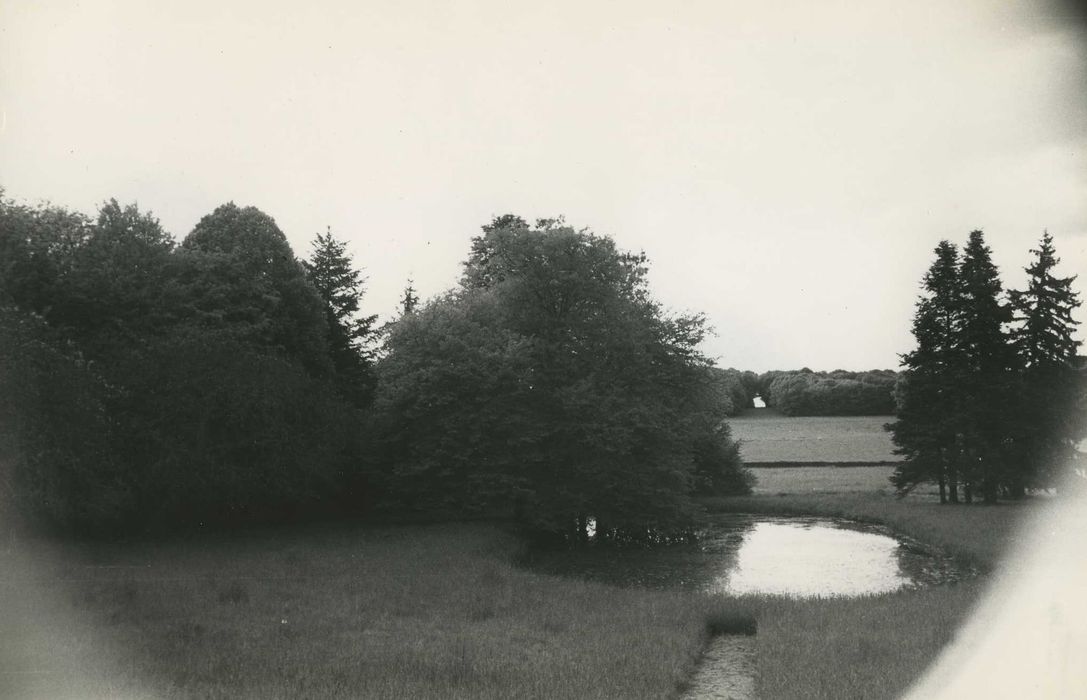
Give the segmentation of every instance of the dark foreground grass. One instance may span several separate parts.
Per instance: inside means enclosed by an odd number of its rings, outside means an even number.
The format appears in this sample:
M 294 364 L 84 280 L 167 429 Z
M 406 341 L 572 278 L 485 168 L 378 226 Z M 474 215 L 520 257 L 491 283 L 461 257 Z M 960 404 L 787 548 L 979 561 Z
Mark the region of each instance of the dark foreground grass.
M 984 591 L 985 579 L 955 585 L 855 599 L 793 601 L 765 596 L 714 599 L 696 593 L 615 589 L 602 584 L 560 579 L 517 569 L 521 540 L 494 525 L 326 527 L 289 532 L 268 531 L 169 543 L 87 544 L 22 542 L 0 555 L 3 577 L 0 605 L 0 697 L 94 697 L 657 698 L 678 696 L 692 673 L 710 633 L 757 633 L 759 693 L 762 698 L 878 698 L 899 696 L 932 663 Z M 944 508 L 867 491 L 748 497 L 707 502 L 714 510 L 839 515 L 884 523 L 901 532 L 945 547 L 990 568 L 1011 539 L 1012 524 L 1026 509 L 1011 507 Z
M 22 545 L 4 555 L 5 641 L 1 643 L 0 695 L 7 697 L 123 697 L 626 698 L 675 696 L 690 676 L 709 633 L 752 625 L 745 603 L 692 594 L 614 589 L 601 584 L 558 579 L 518 570 L 513 564 L 521 542 L 494 527 L 458 525 L 372 529 L 325 528 L 293 533 L 269 532 L 188 543 L 108 545 Z

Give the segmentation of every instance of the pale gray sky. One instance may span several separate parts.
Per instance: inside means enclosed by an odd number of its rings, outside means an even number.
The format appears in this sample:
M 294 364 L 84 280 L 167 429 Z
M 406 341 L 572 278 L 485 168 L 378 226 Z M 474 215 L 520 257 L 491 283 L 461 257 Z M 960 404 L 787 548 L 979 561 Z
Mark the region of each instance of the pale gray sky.
M 1053 233 L 1066 275 L 1087 270 L 1087 43 L 1060 7 L 1033 2 L 1016 11 L 1007 2 L 598 2 L 193 2 L 177 3 L 1 0 L 0 15 L 0 182 L 15 199 L 49 199 L 90 213 L 109 196 L 153 210 L 180 240 L 201 216 L 227 201 L 256 206 L 274 216 L 302 257 L 313 234 L 330 225 L 370 276 L 365 308 L 389 316 L 409 275 L 425 297 L 453 286 L 470 239 L 494 215 L 511 212 L 530 218 L 559 215 L 649 254 L 655 294 L 673 310 L 704 310 L 719 333 L 705 348 L 724 365 L 750 369 L 891 367 L 910 345 L 909 326 L 919 281 L 940 238 L 962 242 L 972 228 L 984 228 L 1006 282 L 1016 283 L 1043 228 Z

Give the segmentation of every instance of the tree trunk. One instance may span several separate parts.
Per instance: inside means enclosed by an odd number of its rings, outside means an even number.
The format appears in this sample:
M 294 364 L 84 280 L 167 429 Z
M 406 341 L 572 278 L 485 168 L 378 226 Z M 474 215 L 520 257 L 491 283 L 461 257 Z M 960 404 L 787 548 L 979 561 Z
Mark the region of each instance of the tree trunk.
M 938 480 L 940 504 L 947 504 L 947 499 L 945 479 L 941 473 Z
M 968 482 L 964 486 L 964 495 L 966 504 L 972 504 L 973 500 L 973 495 L 972 484 Z

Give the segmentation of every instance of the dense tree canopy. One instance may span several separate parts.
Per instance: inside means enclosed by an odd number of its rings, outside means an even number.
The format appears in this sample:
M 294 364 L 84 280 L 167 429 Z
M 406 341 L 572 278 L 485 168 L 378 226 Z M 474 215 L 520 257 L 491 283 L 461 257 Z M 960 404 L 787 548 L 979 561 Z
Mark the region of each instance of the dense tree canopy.
M 645 256 L 620 252 L 611 240 L 549 220 L 531 226 L 515 216 L 497 219 L 473 242 L 460 287 L 422 306 L 409 284 L 401 316 L 389 324 L 386 347 L 374 357 L 366 352 L 374 318 L 360 313 L 361 278 L 341 243 L 328 234 L 317 236 L 309 261 L 300 264 L 273 219 L 255 208 L 225 204 L 203 218 L 179 246 L 150 213 L 110 199 L 93 219 L 52 206 L 25 207 L 0 198 L 0 495 L 6 504 L 50 525 L 89 531 L 187 524 L 281 520 L 357 507 L 384 492 L 386 506 L 514 514 L 536 530 L 583 536 L 592 517 L 601 536 L 638 537 L 687 528 L 698 515 L 691 496 L 748 490 L 750 485 L 722 417 L 749 404 L 755 375 L 714 369 L 697 349 L 705 329 L 701 316 L 668 316 L 648 294 Z M 365 388 L 375 358 L 380 381 L 372 406 Z
M 724 369 L 715 367 L 710 370 L 714 388 L 720 393 L 721 408 L 727 416 L 735 416 L 754 406 L 754 397 L 759 394 L 758 383 L 758 376 L 754 372 L 746 371 L 742 372 L 733 368 Z
M 378 391 L 378 412 L 388 418 L 384 429 L 393 488 L 412 497 L 438 499 L 453 507 L 506 505 L 536 528 L 557 532 L 582 532 L 587 517 L 596 518 L 599 532 L 645 533 L 649 528 L 672 529 L 689 523 L 695 512 L 689 497 L 695 488 L 695 452 L 699 449 L 705 471 L 736 471 L 739 462 L 720 423 L 723 413 L 720 392 L 714 392 L 708 363 L 696 350 L 704 329 L 701 317 L 668 317 L 650 297 L 645 283 L 645 256 L 619 252 L 611 240 L 549 220 L 531 226 L 516 216 L 498 218 L 473 240 L 460 289 L 399 320 L 390 336 Z M 722 481 L 706 477 L 701 485 L 708 489 Z M 717 451 L 707 445 L 719 439 Z
M 865 372 L 852 372 L 841 370 L 830 372 L 814 372 L 806 368 L 798 371 L 771 371 L 758 376 L 757 391 L 767 405 L 789 416 L 842 415 L 887 415 L 894 412 L 894 391 L 897 375 L 893 370 L 873 370 Z
M 324 302 L 294 255 L 284 235 L 270 216 L 253 207 L 241 208 L 229 202 L 201 219 L 182 243 L 188 263 L 185 296 L 193 299 L 195 316 L 210 327 L 242 323 L 249 329 L 252 341 L 276 348 L 314 373 L 326 375 L 332 370 L 328 347 L 328 324 Z
M 151 214 L 109 200 L 94 220 L 46 204 L 31 208 L 0 199 L 0 396 L 4 473 L 0 484 L 14 508 L 52 525 L 89 531 L 166 524 L 284 518 L 359 494 L 361 416 L 338 398 L 332 384 L 324 304 L 271 219 L 256 209 L 226 205 L 204 219 L 179 248 Z

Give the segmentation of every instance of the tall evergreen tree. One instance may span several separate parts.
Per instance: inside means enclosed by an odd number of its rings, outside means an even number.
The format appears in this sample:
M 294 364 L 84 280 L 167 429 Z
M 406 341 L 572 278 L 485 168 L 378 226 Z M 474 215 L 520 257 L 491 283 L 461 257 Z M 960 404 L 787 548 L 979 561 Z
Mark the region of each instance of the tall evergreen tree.
M 413 280 L 409 278 L 408 282 L 405 288 L 400 302 L 401 308 L 401 314 L 406 316 L 414 313 L 417 308 L 419 303 L 419 299 L 413 284 Z
M 375 332 L 376 315 L 364 316 L 359 313 L 364 281 L 359 270 L 354 268 L 345 243 L 334 238 L 329 230 L 324 234 L 317 234 L 311 244 L 310 258 L 304 264 L 311 282 L 326 305 L 329 333 L 329 347 L 334 367 L 342 382 L 346 381 L 350 395 L 359 401 L 365 401 L 373 389 L 372 363 L 373 359 L 368 344 Z
M 921 483 L 938 483 L 941 503 L 959 501 L 960 461 L 958 380 L 963 368 L 959 339 L 962 328 L 962 294 L 959 271 L 959 254 L 956 246 L 945 240 L 935 248 L 936 258 L 924 277 L 923 285 L 924 293 L 918 302 L 912 330 L 918 346 L 901 357 L 906 370 L 898 387 L 898 420 L 888 425 L 898 453 L 906 458 L 897 469 L 891 480 L 901 494 Z
M 1011 292 L 1011 299 L 1018 324 L 1013 333 L 1015 345 L 1024 366 L 1020 423 L 1022 448 L 1019 452 L 1031 487 L 1050 487 L 1057 483 L 1061 466 L 1066 464 L 1074 454 L 1074 444 L 1082 436 L 1081 427 L 1075 424 L 1076 404 L 1084 388 L 1075 367 L 1077 350 L 1081 343 L 1073 337 L 1078 324 L 1072 317 L 1072 312 L 1082 304 L 1072 286 L 1076 277 L 1056 277 L 1053 273 L 1060 260 L 1056 255 L 1051 236 L 1045 231 L 1037 249 L 1032 249 L 1035 259 L 1026 269 L 1029 277 L 1026 290 Z
M 1015 428 L 1015 416 L 1011 408 L 1015 397 L 1014 374 L 1016 356 L 1005 327 L 1012 319 L 1011 307 L 1002 301 L 1003 290 L 997 269 L 991 258 L 991 250 L 985 243 L 982 231 L 976 230 L 971 232 L 964 250 L 960 276 L 963 302 L 960 342 L 964 364 L 959 383 L 962 401 L 961 417 L 966 451 L 966 500 L 971 501 L 978 487 L 986 503 L 996 502 L 1002 486 L 1017 492 L 1022 488 L 1021 470 L 1010 456 Z

